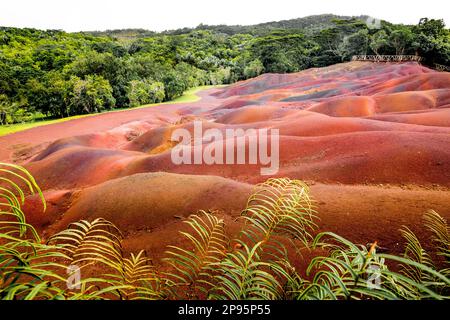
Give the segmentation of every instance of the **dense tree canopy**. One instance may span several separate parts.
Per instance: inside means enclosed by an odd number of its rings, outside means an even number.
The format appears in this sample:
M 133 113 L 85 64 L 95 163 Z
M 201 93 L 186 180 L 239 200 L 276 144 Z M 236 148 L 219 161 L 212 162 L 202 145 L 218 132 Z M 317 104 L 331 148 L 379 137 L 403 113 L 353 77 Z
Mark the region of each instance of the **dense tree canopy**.
M 226 84 L 257 76 L 264 72 L 294 72 L 313 67 L 320 67 L 348 60 L 355 54 L 417 54 L 425 58 L 424 63 L 431 66 L 435 64 L 449 65 L 450 55 L 450 33 L 441 20 L 423 18 L 416 26 L 396 25 L 383 21 L 377 29 L 364 22 L 364 17 L 339 19 L 331 15 L 312 17 L 246 27 L 236 26 L 200 26 L 195 29 L 183 29 L 170 32 L 156 33 L 143 30 L 123 30 L 89 33 L 67 33 L 62 31 L 9 28 L 0 28 L 0 124 L 31 120 L 34 114 L 57 117 L 96 112 L 116 108 L 123 108 L 170 100 L 183 94 L 186 89 L 207 84 Z

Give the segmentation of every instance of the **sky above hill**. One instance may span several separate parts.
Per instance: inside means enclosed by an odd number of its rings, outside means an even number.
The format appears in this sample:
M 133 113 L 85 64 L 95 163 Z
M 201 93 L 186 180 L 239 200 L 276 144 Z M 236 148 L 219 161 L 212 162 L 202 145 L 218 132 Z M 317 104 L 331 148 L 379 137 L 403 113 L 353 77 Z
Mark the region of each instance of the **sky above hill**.
M 135 28 L 141 28 L 156 31 L 160 31 L 185 27 L 194 27 L 200 24 L 236 24 L 247 25 L 295 18 L 318 14 L 331 13 L 339 15 L 367 15 L 395 23 L 416 24 L 421 17 L 436 18 L 443 18 L 448 26 L 450 25 L 450 6 L 446 0 L 407 1 L 385 0 L 366 1 L 362 0 L 315 0 L 311 1 L 287 0 L 132 0 L 1 0 L 0 9 L 0 26 L 31 27 L 42 29 L 62 29 L 68 31 L 78 31 Z

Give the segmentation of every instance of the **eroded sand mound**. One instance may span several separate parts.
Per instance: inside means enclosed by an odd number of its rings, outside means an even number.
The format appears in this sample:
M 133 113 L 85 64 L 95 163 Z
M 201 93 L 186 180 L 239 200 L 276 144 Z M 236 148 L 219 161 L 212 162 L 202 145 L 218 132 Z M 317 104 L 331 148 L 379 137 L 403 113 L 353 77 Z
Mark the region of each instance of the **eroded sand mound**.
M 130 248 L 139 247 L 145 240 L 150 251 L 155 251 L 167 241 L 174 240 L 182 218 L 201 209 L 219 210 L 233 226 L 233 219 L 243 208 L 254 184 L 269 178 L 260 174 L 261 166 L 245 164 L 225 165 L 217 164 L 175 165 L 170 154 L 177 143 L 171 137 L 174 130 L 182 128 L 194 133 L 194 120 L 202 121 L 204 131 L 213 127 L 225 135 L 226 129 L 278 129 L 280 134 L 280 169 L 274 176 L 301 179 L 313 184 L 312 195 L 319 200 L 319 210 L 324 226 L 360 241 L 382 240 L 392 246 L 399 238 L 395 231 L 401 224 L 418 225 L 422 213 L 428 209 L 435 209 L 448 218 L 450 211 L 450 74 L 431 70 L 416 63 L 386 63 L 352 62 L 290 74 L 267 74 L 220 89 L 212 89 L 202 93 L 202 99 L 197 103 L 169 105 L 105 114 L 37 128 L 0 138 L 0 157 L 4 160 L 21 160 L 36 178 L 51 203 L 47 216 L 40 215 L 36 200 L 30 199 L 27 209 L 32 220 L 49 234 L 76 220 L 103 217 L 111 220 L 127 233 Z M 193 153 L 197 149 L 188 147 L 187 152 Z M 207 147 L 209 142 L 204 142 L 199 148 Z M 413 187 L 414 191 L 405 189 L 405 185 Z
M 136 230 L 142 229 L 151 230 L 173 221 L 183 219 L 196 212 L 203 209 L 211 210 L 232 215 L 238 215 L 244 206 L 253 188 L 251 185 L 215 176 L 199 175 L 180 175 L 162 172 L 137 174 L 105 182 L 78 192 L 74 196 L 72 205 L 62 218 L 55 223 L 52 227 L 58 230 L 65 228 L 67 224 L 82 219 L 93 219 L 102 217 L 115 223 L 120 229 L 125 230 L 131 229 Z

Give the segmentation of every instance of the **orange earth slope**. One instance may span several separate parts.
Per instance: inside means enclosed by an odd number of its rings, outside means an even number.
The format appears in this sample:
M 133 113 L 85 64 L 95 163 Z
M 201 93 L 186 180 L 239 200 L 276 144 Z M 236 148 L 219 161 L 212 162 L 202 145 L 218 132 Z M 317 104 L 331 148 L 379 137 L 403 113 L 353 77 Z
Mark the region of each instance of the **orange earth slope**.
M 243 208 L 254 184 L 265 180 L 269 176 L 261 176 L 259 165 L 174 165 L 171 160 L 171 150 L 177 144 L 171 140 L 172 131 L 180 127 L 193 132 L 193 120 L 203 121 L 203 129 L 258 128 L 280 129 L 280 169 L 274 176 L 301 179 L 309 183 L 319 211 L 321 229 L 334 231 L 362 244 L 375 241 L 395 252 L 399 247 L 399 228 L 406 223 L 420 236 L 421 216 L 427 209 L 433 209 L 450 218 L 450 73 L 437 72 L 415 63 L 387 63 L 351 62 L 318 69 L 311 69 L 293 74 L 267 74 L 220 89 L 210 89 L 201 93 L 202 99 L 194 103 L 167 105 L 98 115 L 31 129 L 0 138 L 0 160 L 22 163 L 32 173 L 44 191 L 49 204 L 48 212 L 42 213 L 36 197 L 29 197 L 25 208 L 31 222 L 47 235 L 66 227 L 70 222 L 102 216 L 115 223 L 125 232 L 128 249 L 144 248 L 158 257 L 167 242 L 181 241 L 176 235 L 181 226 L 181 219 L 200 209 L 218 210 L 230 224 L 230 233 L 238 229 L 234 219 Z

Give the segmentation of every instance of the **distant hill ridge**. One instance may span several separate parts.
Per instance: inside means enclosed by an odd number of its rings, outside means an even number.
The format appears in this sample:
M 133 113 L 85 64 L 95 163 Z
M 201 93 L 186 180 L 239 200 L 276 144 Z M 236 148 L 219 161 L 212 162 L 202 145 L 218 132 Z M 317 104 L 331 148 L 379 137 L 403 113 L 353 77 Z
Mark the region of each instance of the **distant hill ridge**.
M 185 34 L 195 30 L 210 30 L 230 35 L 239 34 L 245 34 L 264 35 L 278 29 L 294 29 L 302 30 L 307 33 L 321 30 L 334 26 L 334 20 L 350 20 L 352 19 L 366 21 L 369 17 L 368 15 L 352 16 L 345 16 L 330 14 L 322 14 L 320 15 L 314 15 L 298 18 L 285 20 L 266 22 L 253 25 L 211 25 L 201 24 L 194 28 L 181 28 L 173 30 L 167 30 L 160 33 L 165 34 L 169 34 L 173 35 L 180 34 Z M 155 32 L 143 29 L 116 29 L 118 30 L 95 31 L 86 32 L 95 36 L 106 35 L 114 37 L 127 38 L 138 38 L 158 34 Z

